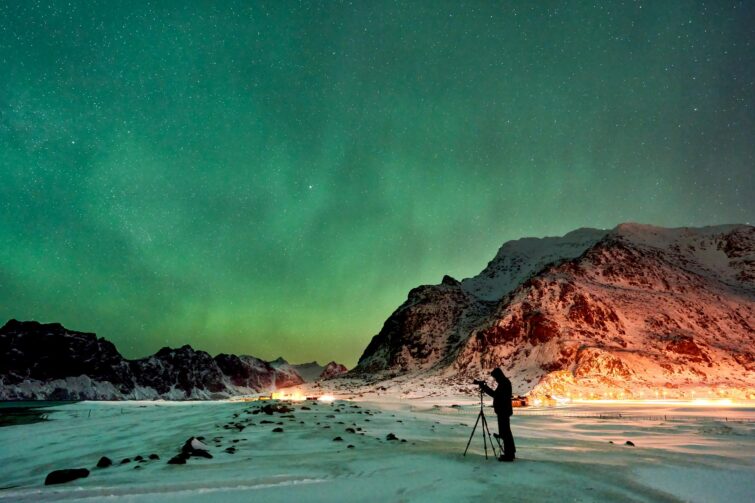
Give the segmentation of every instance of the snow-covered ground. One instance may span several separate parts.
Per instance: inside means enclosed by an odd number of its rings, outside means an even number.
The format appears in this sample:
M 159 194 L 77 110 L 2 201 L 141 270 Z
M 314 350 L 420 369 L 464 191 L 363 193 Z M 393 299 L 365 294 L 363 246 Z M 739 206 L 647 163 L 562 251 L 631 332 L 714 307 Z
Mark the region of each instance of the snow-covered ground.
M 717 408 L 670 405 L 577 405 L 548 409 L 517 410 L 512 422 L 519 458 L 514 464 L 484 458 L 482 437 L 476 434 L 467 457 L 461 456 L 479 408 L 470 399 L 383 400 L 376 402 L 293 403 L 294 412 L 272 415 L 247 413 L 270 402 L 82 402 L 54 407 L 46 422 L 0 428 L 0 501 L 161 501 L 266 501 L 650 501 L 755 501 L 755 408 Z M 214 458 L 191 458 L 185 466 L 166 464 L 190 436 L 204 436 Z M 44 478 L 51 470 L 83 467 L 92 470 L 88 478 L 56 486 L 43 486 Z M 94 468 L 100 456 L 108 456 L 116 463 L 110 468 Z M 133 460 L 138 454 L 146 458 L 154 452 L 161 458 L 140 463 Z M 407 442 L 385 440 L 390 432 Z M 495 416 L 488 410 L 491 427 L 495 432 Z M 223 427 L 230 423 L 240 423 L 245 429 Z M 234 454 L 224 452 L 228 446 L 237 448 Z M 123 458 L 131 458 L 131 463 L 119 464 Z

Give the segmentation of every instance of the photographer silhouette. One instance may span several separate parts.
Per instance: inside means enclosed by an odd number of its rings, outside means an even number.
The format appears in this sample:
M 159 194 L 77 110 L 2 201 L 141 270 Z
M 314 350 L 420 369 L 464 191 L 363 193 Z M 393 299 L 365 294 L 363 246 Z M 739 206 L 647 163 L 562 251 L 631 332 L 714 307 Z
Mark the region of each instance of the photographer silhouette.
M 480 386 L 481 390 L 493 398 L 493 407 L 498 419 L 498 435 L 503 443 L 503 451 L 498 461 L 514 462 L 516 450 L 512 432 L 510 426 L 510 418 L 513 413 L 512 402 L 512 389 L 510 380 L 504 374 L 500 368 L 495 368 L 490 374 L 496 381 L 498 385 L 495 390 L 491 388 L 483 381 L 475 379 L 474 383 Z

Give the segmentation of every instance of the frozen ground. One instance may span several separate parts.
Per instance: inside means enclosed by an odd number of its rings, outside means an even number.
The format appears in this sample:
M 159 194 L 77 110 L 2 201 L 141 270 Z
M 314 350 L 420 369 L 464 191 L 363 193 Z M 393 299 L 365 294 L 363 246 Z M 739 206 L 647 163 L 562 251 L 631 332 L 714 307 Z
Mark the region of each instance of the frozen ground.
M 265 404 L 230 402 L 86 402 L 55 406 L 48 422 L 0 427 L 0 501 L 139 501 L 242 502 L 251 501 L 501 501 L 755 501 L 755 408 L 710 409 L 701 407 L 604 405 L 521 411 L 512 421 L 519 459 L 513 464 L 484 459 L 481 437 L 476 436 L 466 458 L 462 454 L 478 409 L 471 401 L 459 398 L 440 401 L 401 400 L 374 402 L 294 403 L 294 418 L 245 412 Z M 190 436 L 204 436 L 214 459 L 191 458 L 185 466 L 166 463 Z M 45 475 L 55 469 L 89 467 L 90 477 L 58 486 L 43 486 Z M 101 470 L 94 467 L 101 455 L 112 458 L 116 465 Z M 132 458 L 157 453 L 161 459 L 138 464 Z M 230 422 L 244 424 L 243 431 L 222 427 Z M 385 440 L 390 432 L 407 442 Z M 233 455 L 224 451 L 229 445 L 238 449 Z M 133 460 L 126 465 L 117 464 L 125 457 Z M 627 439 L 636 443 L 635 447 L 623 445 Z M 488 410 L 493 430 L 495 416 Z M 271 432 L 281 426 L 283 433 Z

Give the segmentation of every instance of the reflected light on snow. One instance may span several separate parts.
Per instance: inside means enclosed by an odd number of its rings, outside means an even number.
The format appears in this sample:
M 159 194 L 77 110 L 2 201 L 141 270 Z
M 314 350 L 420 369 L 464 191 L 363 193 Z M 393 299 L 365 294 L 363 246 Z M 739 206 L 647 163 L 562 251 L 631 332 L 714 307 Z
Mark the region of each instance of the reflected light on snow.
M 555 400 L 556 404 L 559 405 L 564 405 L 569 403 L 573 400 L 567 397 L 562 397 L 554 395 L 552 395 L 552 399 Z
M 325 402 L 333 402 L 335 399 L 335 397 L 331 395 L 323 395 L 318 398 L 318 401 Z
M 593 400 L 572 400 L 576 404 L 600 404 L 633 405 L 661 405 L 715 407 L 751 407 L 752 404 L 741 403 L 735 402 L 730 399 L 706 399 L 684 400 L 664 399 L 652 400 L 636 400 L 632 399 L 622 400 L 599 399 Z
M 690 405 L 699 406 L 711 406 L 715 407 L 722 406 L 732 406 L 737 405 L 730 399 L 719 399 L 715 400 L 701 399 L 691 400 Z

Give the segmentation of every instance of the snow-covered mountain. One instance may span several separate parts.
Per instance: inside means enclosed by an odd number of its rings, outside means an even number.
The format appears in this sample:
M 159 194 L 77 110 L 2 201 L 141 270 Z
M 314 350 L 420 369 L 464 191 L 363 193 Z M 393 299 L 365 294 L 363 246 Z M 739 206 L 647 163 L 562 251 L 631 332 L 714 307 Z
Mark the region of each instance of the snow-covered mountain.
M 745 394 L 755 393 L 755 227 L 744 225 L 669 229 L 637 224 L 622 224 L 611 230 L 580 229 L 559 238 L 529 238 L 505 243 L 480 275 L 459 282 L 446 275 L 441 284 L 414 288 L 367 347 L 352 374 L 387 379 L 399 376 L 459 382 L 501 365 L 512 380 L 515 391 L 578 397 L 690 396 L 734 389 Z
M 178 349 L 164 348 L 153 355 L 142 359 L 130 360 L 123 358 L 112 343 L 93 334 L 68 330 L 58 323 L 47 324 L 10 320 L 0 330 L 0 399 L 150 399 L 155 398 L 178 399 L 206 399 L 261 392 L 301 384 L 304 380 L 290 365 L 269 363 L 251 356 L 221 354 L 215 357 L 186 345 Z

